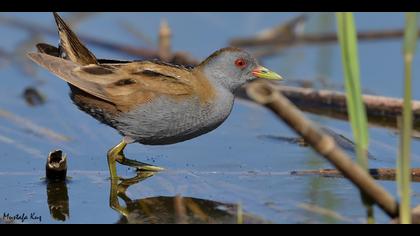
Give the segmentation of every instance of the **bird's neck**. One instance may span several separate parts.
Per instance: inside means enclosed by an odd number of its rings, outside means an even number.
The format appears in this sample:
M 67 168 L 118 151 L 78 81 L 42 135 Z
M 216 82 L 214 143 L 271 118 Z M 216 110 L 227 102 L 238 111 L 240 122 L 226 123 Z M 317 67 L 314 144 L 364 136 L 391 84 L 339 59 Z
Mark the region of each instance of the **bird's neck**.
M 231 78 L 228 78 L 225 73 L 222 72 L 223 68 L 220 69 L 216 68 L 209 69 L 209 66 L 203 66 L 197 69 L 206 76 L 206 77 L 210 82 L 216 89 L 226 90 L 233 94 L 234 94 L 237 89 L 242 85 L 240 84 L 239 84 Z

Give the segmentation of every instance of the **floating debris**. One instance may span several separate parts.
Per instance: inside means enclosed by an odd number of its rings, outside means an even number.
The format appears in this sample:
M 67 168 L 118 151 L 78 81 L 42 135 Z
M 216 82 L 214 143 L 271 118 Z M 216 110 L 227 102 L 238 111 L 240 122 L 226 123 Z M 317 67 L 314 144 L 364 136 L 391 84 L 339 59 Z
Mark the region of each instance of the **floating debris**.
M 291 175 L 296 175 L 300 176 L 305 175 L 318 175 L 326 177 L 337 177 L 342 178 L 344 177 L 342 173 L 338 170 L 334 169 L 322 169 L 318 170 L 311 170 L 293 171 L 292 170 Z M 384 180 L 395 181 L 396 177 L 396 169 L 390 168 L 373 168 L 375 169 L 370 169 L 368 170 L 370 175 L 374 178 L 380 180 Z M 420 168 L 412 168 L 411 171 L 412 182 L 420 182 Z
M 39 90 L 34 87 L 28 87 L 24 90 L 23 95 L 23 96 L 28 105 L 32 106 L 36 106 L 44 104 L 46 100 L 45 96 L 39 92 Z

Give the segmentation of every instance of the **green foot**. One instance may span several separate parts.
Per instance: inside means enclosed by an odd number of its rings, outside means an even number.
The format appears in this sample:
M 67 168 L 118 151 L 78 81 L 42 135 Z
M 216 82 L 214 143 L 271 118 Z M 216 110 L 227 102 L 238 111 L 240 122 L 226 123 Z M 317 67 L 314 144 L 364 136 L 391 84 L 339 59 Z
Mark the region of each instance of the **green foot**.
M 156 172 L 164 170 L 164 168 L 152 165 L 134 160 L 130 160 L 130 159 L 125 158 L 122 160 L 117 162 L 121 163 L 120 164 L 128 166 L 133 167 L 140 171 L 149 171 Z
M 108 159 L 108 163 L 110 174 L 110 178 L 117 181 L 121 179 L 121 178 L 117 176 L 116 167 L 116 162 L 120 163 L 120 164 L 136 168 L 139 171 L 143 171 L 156 172 L 164 170 L 163 168 L 145 163 L 140 162 L 138 161 L 127 159 L 124 154 L 123 151 L 127 144 L 124 139 L 121 142 L 111 149 L 109 150 L 107 155 Z

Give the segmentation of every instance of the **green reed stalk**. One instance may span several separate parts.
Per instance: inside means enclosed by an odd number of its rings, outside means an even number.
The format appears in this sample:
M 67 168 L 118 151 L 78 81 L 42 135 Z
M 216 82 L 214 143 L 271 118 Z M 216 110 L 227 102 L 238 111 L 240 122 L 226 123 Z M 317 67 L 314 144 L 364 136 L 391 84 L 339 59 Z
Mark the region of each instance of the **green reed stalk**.
M 400 155 L 397 161 L 397 180 L 399 195 L 401 199 L 400 208 L 400 221 L 404 224 L 411 224 L 411 185 L 410 162 L 411 142 L 412 128 L 413 124 L 412 115 L 412 106 L 411 102 L 412 98 L 412 62 L 416 47 L 417 37 L 417 17 L 416 13 L 412 12 L 410 13 L 406 13 L 403 51 L 404 55 L 404 99 L 401 129 L 400 144 Z
M 243 213 L 242 204 L 240 203 L 238 203 L 237 208 L 237 224 L 244 224 Z
M 369 141 L 367 119 L 365 107 L 362 100 L 362 95 L 360 81 L 360 73 L 358 57 L 357 36 L 353 13 L 344 12 L 342 13 L 336 13 L 338 32 L 338 37 L 341 48 L 341 52 L 344 71 L 345 85 L 347 104 L 347 108 L 355 142 L 356 146 L 357 163 L 365 169 L 368 170 L 368 162 L 367 153 Z M 367 209 L 368 223 L 374 223 L 374 218 L 372 202 L 364 196 L 362 194 L 362 199 Z

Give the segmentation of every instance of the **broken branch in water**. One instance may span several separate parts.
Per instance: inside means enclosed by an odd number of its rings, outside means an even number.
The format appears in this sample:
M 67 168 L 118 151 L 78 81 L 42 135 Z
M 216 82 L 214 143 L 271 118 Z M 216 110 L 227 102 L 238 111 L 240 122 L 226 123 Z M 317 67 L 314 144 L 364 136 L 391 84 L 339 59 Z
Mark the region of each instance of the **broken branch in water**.
M 294 171 L 290 173 L 293 175 L 319 175 L 327 177 L 344 177 L 342 173 L 338 170 L 334 169 L 321 169 L 319 170 L 312 170 Z M 381 180 L 388 180 L 395 181 L 396 177 L 396 169 L 390 168 L 376 168 L 372 169 L 369 169 L 369 174 L 376 179 Z M 415 182 L 420 182 L 420 168 L 412 168 L 411 171 L 412 181 Z
M 384 188 L 377 184 L 373 178 L 364 170 L 350 159 L 346 153 L 335 143 L 334 139 L 319 128 L 309 120 L 304 117 L 303 113 L 286 98 L 276 89 L 269 84 L 259 82 L 255 82 L 247 86 L 246 91 L 249 97 L 258 103 L 267 107 L 300 135 L 320 154 L 331 163 L 339 170 L 365 194 L 371 199 L 392 218 L 399 216 L 398 203 Z
M 338 40 L 336 32 L 326 33 L 313 34 L 299 35 L 291 35 L 290 32 L 292 31 L 283 31 L 286 33 L 278 34 L 272 34 L 271 37 L 262 37 L 258 36 L 246 38 L 235 38 L 231 40 L 230 45 L 238 47 L 248 47 L 246 48 L 261 46 L 261 47 L 274 46 L 284 48 L 289 48 L 295 46 L 304 44 L 306 45 L 315 44 L 319 44 L 336 43 Z M 357 35 L 359 41 L 384 40 L 397 39 L 401 38 L 404 34 L 404 29 L 392 29 L 390 30 L 370 31 L 358 32 Z M 420 29 L 419 34 L 420 36 Z
M 145 48 L 141 48 L 105 41 L 104 40 L 86 36 L 84 35 L 80 35 L 80 39 L 87 44 L 90 44 L 94 46 L 103 48 L 109 50 L 127 54 L 133 56 L 139 57 L 139 59 L 154 59 L 159 58 L 159 50 Z M 52 28 L 49 28 L 12 18 L 1 16 L 0 19 L 0 23 L 6 24 L 11 26 L 25 30 L 32 34 L 37 33 L 45 35 L 57 36 L 56 30 Z M 175 52 L 170 55 L 170 60 L 167 61 L 176 64 L 197 65 L 198 61 L 190 57 L 189 53 L 183 52 Z
M 347 111 L 346 96 L 344 93 L 330 90 L 317 90 L 309 88 L 294 87 L 275 84 L 269 84 L 273 89 L 281 93 L 303 111 L 335 118 L 347 120 Z M 402 113 L 403 99 L 371 95 L 363 95 L 363 101 L 366 107 L 366 111 L 370 122 L 394 128 L 396 129 L 397 119 Z M 412 101 L 414 127 L 420 126 L 420 101 Z M 237 93 L 239 97 L 245 99 L 250 99 L 246 93 L 247 87 L 245 87 Z M 418 136 L 417 132 L 413 132 L 413 136 Z M 250 84 L 246 86 L 253 86 Z

